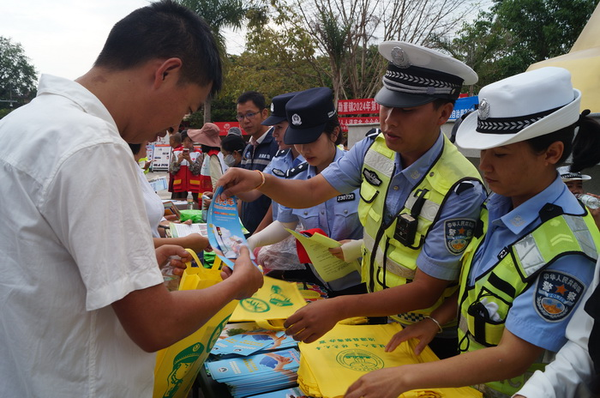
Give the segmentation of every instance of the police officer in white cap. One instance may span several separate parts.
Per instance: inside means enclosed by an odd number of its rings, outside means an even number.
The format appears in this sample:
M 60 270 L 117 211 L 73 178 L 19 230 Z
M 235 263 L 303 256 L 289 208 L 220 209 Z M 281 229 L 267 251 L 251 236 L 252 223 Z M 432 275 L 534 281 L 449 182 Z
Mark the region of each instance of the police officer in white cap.
M 599 229 L 600 229 L 600 196 L 595 194 L 585 192 L 583 185 L 583 181 L 591 180 L 591 176 L 579 172 L 571 171 L 571 166 L 563 166 L 556 168 L 562 180 L 567 186 L 570 192 L 574 194 L 581 202 L 587 206 Z
M 384 42 L 379 47 L 380 53 L 390 62 L 383 80 L 383 87 L 374 99 L 381 105 L 380 116 L 381 133 L 375 133 L 358 143 L 341 159 L 316 176 L 306 181 L 283 181 L 256 173 L 235 172 L 223 177 L 220 181 L 229 196 L 248 189 L 258 189 L 280 203 L 295 208 L 309 207 L 360 187 L 359 215 L 364 228 L 364 253 L 362 265 L 362 277 L 371 293 L 333 298 L 314 303 L 290 317 L 286 323 L 287 332 L 299 340 L 312 343 L 342 319 L 354 316 L 391 316 L 406 326 L 425 318 L 440 334 L 434 343 L 436 352 L 442 357 L 456 353 L 455 323 L 442 324 L 430 315 L 455 290 L 460 271 L 460 258 L 472 235 L 486 193 L 475 168 L 439 130 L 448 119 L 463 84 L 474 84 L 477 80 L 477 74 L 462 62 L 433 50 L 403 42 Z
M 583 181 L 591 180 L 591 176 L 584 174 L 580 172 L 575 172 L 570 170 L 570 166 L 562 166 L 557 168 L 557 170 L 562 180 L 567 186 L 571 192 L 575 195 L 580 195 L 585 193 L 583 186 Z
M 477 385 L 490 398 L 507 398 L 516 393 L 534 371 L 543 369 L 565 342 L 565 327 L 591 284 L 600 245 L 600 234 L 588 212 L 566 188 L 555 168 L 573 154 L 573 170 L 578 171 L 600 161 L 598 141 L 600 126 L 580 111 L 580 92 L 572 87 L 570 73 L 563 68 L 547 67 L 519 74 L 485 86 L 479 93 L 480 107 L 464 120 L 457 132 L 456 143 L 462 147 L 481 150 L 479 168 L 492 193 L 486 202 L 472 240 L 464 253 L 458 302 L 447 300 L 441 308 L 445 310 L 452 304 L 454 309 L 446 319 L 433 313 L 443 323 L 459 312 L 459 355 L 442 361 L 376 371 L 364 376 L 349 388 L 345 398 L 396 396 L 413 389 Z M 565 376 L 555 373 L 553 378 L 560 385 L 565 384 Z M 382 386 L 389 387 L 385 395 L 371 392 Z M 418 324 L 411 327 L 417 335 L 424 335 Z M 533 397 L 553 396 L 538 392 L 526 396 Z M 589 396 L 576 394 L 557 394 L 562 397 Z M 578 133 L 574 144 L 573 139 L 576 128 Z M 393 338 L 388 348 L 394 346 Z

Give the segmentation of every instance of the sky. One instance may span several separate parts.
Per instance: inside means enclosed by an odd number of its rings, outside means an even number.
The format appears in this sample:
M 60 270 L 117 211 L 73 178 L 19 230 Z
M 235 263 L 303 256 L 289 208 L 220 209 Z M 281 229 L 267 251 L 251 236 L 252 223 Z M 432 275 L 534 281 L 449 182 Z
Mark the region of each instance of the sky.
M 89 70 L 103 46 L 106 38 L 114 24 L 134 10 L 149 4 L 148 0 L 0 0 L 0 36 L 8 37 L 13 44 L 20 43 L 29 61 L 36 69 L 38 78 L 41 73 L 54 75 L 74 80 Z M 239 32 L 225 32 L 228 53 L 239 53 L 243 51 L 244 42 L 243 37 Z

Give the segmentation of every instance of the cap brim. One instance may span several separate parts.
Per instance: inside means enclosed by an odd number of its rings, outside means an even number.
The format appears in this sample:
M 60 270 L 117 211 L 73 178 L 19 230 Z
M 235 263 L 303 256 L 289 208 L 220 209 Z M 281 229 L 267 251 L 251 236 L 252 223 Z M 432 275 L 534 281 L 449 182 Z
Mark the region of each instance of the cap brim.
M 563 182 L 580 181 L 586 181 L 591 180 L 591 176 L 587 175 L 581 175 L 581 177 L 569 178 L 561 178 Z
M 271 115 L 265 120 L 260 124 L 267 126 L 272 126 L 276 124 L 280 123 L 286 120 L 286 118 L 284 115 L 283 117 L 279 116 L 275 116 Z
M 383 87 L 375 96 L 375 101 L 380 105 L 390 108 L 405 108 L 414 107 L 427 104 L 436 100 L 436 97 L 424 95 L 415 95 L 396 92 Z
M 306 144 L 311 143 L 317 140 L 322 133 L 324 132 L 325 124 L 323 124 L 318 126 L 304 129 L 299 129 L 289 126 L 285 134 L 284 139 L 284 143 L 288 145 L 301 144 Z
M 554 132 L 571 125 L 579 119 L 581 91 L 573 89 L 575 97 L 572 101 L 554 112 L 514 134 L 499 134 L 481 133 L 477 131 L 478 114 L 477 110 L 468 115 L 458 128 L 456 136 L 456 144 L 460 147 L 466 149 L 488 149 L 519 142 Z

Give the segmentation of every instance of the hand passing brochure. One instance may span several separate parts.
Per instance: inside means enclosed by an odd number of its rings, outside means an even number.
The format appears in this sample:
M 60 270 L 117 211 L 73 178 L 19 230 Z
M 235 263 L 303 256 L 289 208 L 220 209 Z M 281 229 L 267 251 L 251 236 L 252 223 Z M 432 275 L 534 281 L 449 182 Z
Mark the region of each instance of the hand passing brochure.
M 218 187 L 213 196 L 213 199 L 208 210 L 207 219 L 207 226 L 209 242 L 215 252 L 227 266 L 233 269 L 235 260 L 239 255 L 242 246 L 246 246 L 250 252 L 250 256 L 254 263 L 255 258 L 247 244 L 237 210 L 237 198 L 234 196 L 221 201 L 220 197 L 224 187 Z

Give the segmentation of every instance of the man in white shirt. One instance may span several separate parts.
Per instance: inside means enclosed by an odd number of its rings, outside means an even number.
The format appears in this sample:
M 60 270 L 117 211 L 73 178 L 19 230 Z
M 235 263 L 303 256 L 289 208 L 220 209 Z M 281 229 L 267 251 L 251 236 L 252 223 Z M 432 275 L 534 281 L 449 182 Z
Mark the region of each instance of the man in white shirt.
M 207 290 L 168 292 L 157 264 L 166 262 L 170 255 L 187 255 L 181 247 L 168 246 L 155 252 L 139 186 L 135 160 L 127 144 L 154 140 L 179 124 L 184 114 L 196 111 L 221 86 L 222 76 L 217 46 L 208 26 L 189 10 L 169 0 L 164 0 L 135 11 L 114 26 L 102 51 L 91 70 L 75 81 L 45 75 L 41 78 L 37 98 L 0 121 L 0 195 L 2 199 L 0 237 L 1 271 L 0 294 L 0 369 L 3 397 L 151 397 L 153 385 L 154 351 L 165 348 L 196 330 L 229 301 L 250 296 L 262 283 L 262 276 L 245 255 L 236 263 L 235 272 L 226 271 L 227 280 Z

